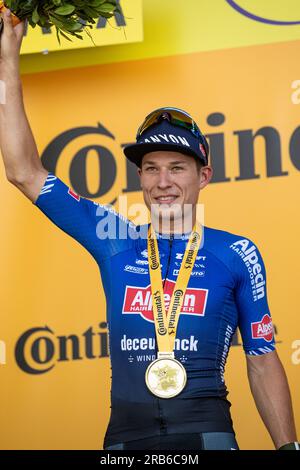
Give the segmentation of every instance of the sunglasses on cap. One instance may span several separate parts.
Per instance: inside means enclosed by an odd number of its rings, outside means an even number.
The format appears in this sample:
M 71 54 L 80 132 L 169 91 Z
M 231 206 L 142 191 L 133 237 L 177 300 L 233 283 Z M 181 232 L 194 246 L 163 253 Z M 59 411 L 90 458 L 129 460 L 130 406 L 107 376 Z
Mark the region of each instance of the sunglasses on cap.
M 138 140 L 147 129 L 154 124 L 159 123 L 162 118 L 167 118 L 171 124 L 177 126 L 182 127 L 192 132 L 194 136 L 203 139 L 203 136 L 199 128 L 193 119 L 189 114 L 184 111 L 177 108 L 171 107 L 162 107 L 164 108 L 159 108 L 153 111 L 148 115 L 146 117 L 144 121 L 137 131 L 136 139 Z

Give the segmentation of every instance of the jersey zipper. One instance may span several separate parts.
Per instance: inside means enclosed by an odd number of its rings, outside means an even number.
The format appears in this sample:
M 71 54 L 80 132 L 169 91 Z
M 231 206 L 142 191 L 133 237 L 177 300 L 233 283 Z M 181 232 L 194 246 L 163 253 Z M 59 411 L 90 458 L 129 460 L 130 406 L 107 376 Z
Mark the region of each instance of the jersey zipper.
M 163 282 L 163 288 L 165 285 L 165 283 L 169 272 L 171 256 L 172 245 L 174 236 L 173 234 L 170 234 L 169 245 L 169 253 L 166 272 L 165 278 Z

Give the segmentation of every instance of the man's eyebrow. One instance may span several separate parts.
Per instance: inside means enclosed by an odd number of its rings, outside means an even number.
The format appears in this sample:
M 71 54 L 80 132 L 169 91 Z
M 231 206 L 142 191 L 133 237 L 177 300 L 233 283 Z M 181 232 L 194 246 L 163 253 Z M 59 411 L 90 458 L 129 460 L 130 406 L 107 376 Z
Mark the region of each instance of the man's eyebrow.
M 181 164 L 182 164 L 186 165 L 187 163 L 186 161 L 182 161 L 178 160 L 180 161 L 173 161 L 169 162 L 170 165 Z M 157 162 L 151 161 L 147 161 L 143 163 L 145 165 L 150 164 L 148 165 L 153 165 L 157 164 Z
M 184 161 L 178 160 L 180 161 L 173 161 L 169 163 L 174 165 L 175 164 L 182 164 L 186 165 L 187 163 L 188 162 Z

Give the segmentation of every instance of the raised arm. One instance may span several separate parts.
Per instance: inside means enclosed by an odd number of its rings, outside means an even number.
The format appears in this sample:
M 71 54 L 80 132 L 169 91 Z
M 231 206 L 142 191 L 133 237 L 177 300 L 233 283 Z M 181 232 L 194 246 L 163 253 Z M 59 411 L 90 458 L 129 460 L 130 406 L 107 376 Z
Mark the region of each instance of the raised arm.
M 56 175 L 46 170 L 41 163 L 36 144 L 24 108 L 21 80 L 19 70 L 19 59 L 22 40 L 24 33 L 24 23 L 19 24 L 13 29 L 10 17 L 4 16 L 4 30 L 0 40 L 0 103 L 0 142 L 0 146 L 3 158 L 7 179 L 18 188 L 54 223 L 66 233 L 75 239 L 90 252 L 97 262 L 114 254 L 121 249 L 127 249 L 128 243 L 136 239 L 135 228 L 129 221 L 118 216 L 118 214 L 77 194 Z M 134 233 L 116 244 L 120 232 L 124 235 L 127 231 Z M 106 226 L 110 228 L 109 235 Z
M 19 68 L 20 52 L 25 26 L 24 21 L 15 27 L 12 26 L 11 16 L 7 15 L 7 10 L 2 16 L 4 20 L 4 29 L 0 41 L 0 146 L 5 168 L 7 179 L 18 188 L 33 202 L 35 202 L 45 182 L 48 172 L 42 165 L 37 148 L 26 114 L 24 106 L 21 80 Z

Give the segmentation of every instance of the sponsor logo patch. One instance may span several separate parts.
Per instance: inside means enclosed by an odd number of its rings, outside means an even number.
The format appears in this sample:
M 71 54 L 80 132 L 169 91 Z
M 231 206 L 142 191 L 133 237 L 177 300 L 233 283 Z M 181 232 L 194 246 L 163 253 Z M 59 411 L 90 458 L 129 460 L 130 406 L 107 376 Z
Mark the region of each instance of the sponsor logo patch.
M 146 321 L 154 322 L 153 313 L 153 308 L 151 292 L 151 286 L 149 285 L 146 287 L 142 288 L 138 286 L 126 286 L 122 311 L 122 314 L 134 314 L 141 315 Z M 185 293 L 181 310 L 181 314 L 204 316 L 208 294 L 208 289 L 192 288 L 187 288 Z M 175 283 L 167 278 L 164 289 L 164 297 L 166 310 L 168 310 L 172 293 L 174 289 Z
M 205 271 L 192 271 L 191 274 L 191 276 L 200 277 L 204 277 L 205 273 Z M 173 276 L 178 276 L 179 272 L 179 269 L 174 269 L 173 272 Z
M 265 314 L 260 321 L 251 323 L 252 337 L 254 339 L 261 339 L 261 338 L 268 342 L 271 342 L 273 338 L 273 326 L 271 318 L 268 314 Z
M 184 253 L 178 252 L 176 254 L 176 259 L 179 260 L 183 260 Z M 197 261 L 201 260 L 205 261 L 203 260 L 206 260 L 206 256 L 203 256 L 197 255 L 196 258 Z
M 199 144 L 199 148 L 203 156 L 206 157 L 206 152 L 204 147 L 203 144 Z
M 80 196 L 74 191 L 70 188 L 68 190 L 68 194 L 72 196 L 73 198 L 79 202 L 80 200 Z
M 148 269 L 140 267 L 138 267 L 130 265 L 126 265 L 123 271 L 130 272 L 137 274 L 148 274 Z
M 255 302 L 265 297 L 265 285 L 266 283 L 264 275 L 257 248 L 250 241 L 246 239 L 241 239 L 230 245 L 230 248 L 234 250 L 241 258 L 245 264 L 247 268 L 252 290 L 253 298 L 254 303 Z

